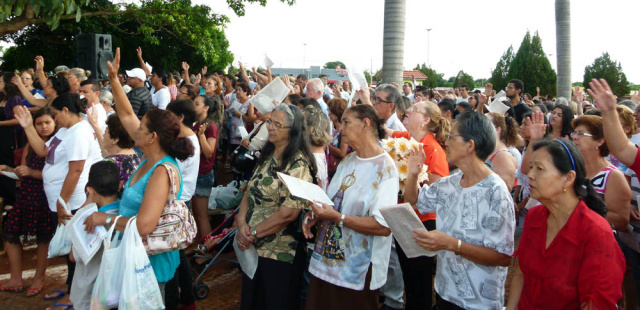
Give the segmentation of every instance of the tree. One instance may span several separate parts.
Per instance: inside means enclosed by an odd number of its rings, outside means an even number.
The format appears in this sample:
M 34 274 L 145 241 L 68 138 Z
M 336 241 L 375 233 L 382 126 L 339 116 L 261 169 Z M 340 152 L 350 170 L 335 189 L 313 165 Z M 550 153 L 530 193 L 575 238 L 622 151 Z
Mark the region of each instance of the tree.
M 473 89 L 475 84 L 472 76 L 466 73 L 462 70 L 460 70 L 455 78 L 453 82 L 453 87 L 455 88 L 459 87 L 463 85 L 467 85 L 469 89 L 469 90 Z
M 530 92 L 539 86 L 542 94 L 556 94 L 556 74 L 542 48 L 541 39 L 536 32 L 532 38 L 529 32 L 527 32 L 520 46 L 509 67 L 507 77 L 507 81 L 513 79 L 520 79 L 524 84 L 524 89 L 522 93 Z
M 493 70 L 489 79 L 489 82 L 492 83 L 494 89 L 499 89 L 497 90 L 503 89 L 507 86 L 508 82 L 507 77 L 510 65 L 513 59 L 514 55 L 512 46 L 511 45 L 503 54 Z
M 388 83 L 395 82 L 401 85 L 403 78 L 402 74 L 403 68 L 404 44 L 404 39 L 406 12 L 406 0 L 384 0 L 384 11 L 383 49 L 383 58 L 382 79 L 383 83 Z
M 5 40 L 15 43 L 15 47 L 10 47 L 3 56 L 4 63 L 0 67 L 4 70 L 24 69 L 33 66 L 34 55 L 43 55 L 45 59 L 45 70 L 51 71 L 58 64 L 74 65 L 76 57 L 75 35 L 79 33 L 112 33 L 113 48 L 122 47 L 122 68 L 140 67 L 135 50 L 138 46 L 142 47 L 144 59 L 156 68 L 175 71 L 179 71 L 181 61 L 189 61 L 193 72 L 206 65 L 211 70 L 225 69 L 234 57 L 228 50 L 229 45 L 222 29 L 224 21 L 214 17 L 207 6 L 192 6 L 190 0 L 167 2 L 155 0 L 143 2 L 141 8 L 135 8 L 136 14 L 95 16 L 84 18 L 79 22 L 64 19 L 55 30 L 45 24 L 33 25 L 13 34 L 4 36 Z M 88 10 L 101 10 L 111 2 L 105 0 L 99 0 L 92 3 Z M 161 13 L 170 9 L 173 13 Z
M 570 0 L 556 0 L 555 3 L 556 25 L 556 48 L 558 71 L 556 89 L 557 87 L 558 95 L 567 98 L 571 98 L 571 37 L 570 4 Z
M 614 94 L 619 97 L 628 95 L 630 91 L 630 86 L 625 74 L 623 72 L 620 63 L 610 59 L 609 54 L 605 52 L 603 55 L 595 59 L 593 64 L 587 66 L 585 69 L 583 84 L 586 88 L 589 88 L 589 83 L 594 78 L 600 79 L 601 78 L 606 80 L 609 84 Z
M 325 63 L 324 68 L 329 69 L 336 69 L 339 64 L 341 68 L 342 69 L 346 69 L 346 67 L 344 63 L 340 61 L 332 61 Z
M 443 73 L 438 73 L 433 69 L 429 67 L 426 67 L 424 63 L 421 65 L 416 65 L 416 67 L 412 70 L 417 70 L 421 72 L 426 76 L 427 76 L 427 80 L 422 82 L 423 86 L 427 87 L 428 88 L 435 88 L 444 84 Z
M 170 15 L 176 12 L 169 7 L 172 3 L 178 5 L 191 0 L 169 1 L 145 0 L 139 0 L 141 5 L 126 3 L 109 3 L 109 6 L 102 7 L 100 10 L 92 10 L 95 1 L 91 0 L 3 0 L 0 9 L 0 36 L 16 33 L 26 27 L 32 25 L 47 24 L 53 31 L 58 27 L 61 21 L 70 20 L 80 21 L 82 17 L 126 15 L 138 13 L 140 10 L 156 13 L 164 13 Z M 265 7 L 267 0 L 228 0 L 229 7 L 239 16 L 243 16 L 245 12 L 245 3 L 258 3 Z M 149 6 L 141 10 L 148 2 L 159 2 L 168 6 L 159 10 L 157 7 Z M 296 1 L 294 0 L 279 0 L 290 5 Z M 226 16 L 222 15 L 215 15 L 216 18 L 228 20 Z M 145 20 L 140 20 L 143 24 L 151 21 Z

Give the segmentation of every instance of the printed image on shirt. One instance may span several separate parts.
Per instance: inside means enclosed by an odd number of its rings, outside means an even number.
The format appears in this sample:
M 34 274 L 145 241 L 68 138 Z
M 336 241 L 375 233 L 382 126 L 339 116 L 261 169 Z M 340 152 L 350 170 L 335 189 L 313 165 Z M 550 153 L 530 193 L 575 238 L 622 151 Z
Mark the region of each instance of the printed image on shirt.
M 53 137 L 50 144 L 48 152 L 46 158 L 46 163 L 52 165 L 56 164 L 55 163 L 55 153 L 56 149 L 58 146 L 62 141 L 57 137 Z

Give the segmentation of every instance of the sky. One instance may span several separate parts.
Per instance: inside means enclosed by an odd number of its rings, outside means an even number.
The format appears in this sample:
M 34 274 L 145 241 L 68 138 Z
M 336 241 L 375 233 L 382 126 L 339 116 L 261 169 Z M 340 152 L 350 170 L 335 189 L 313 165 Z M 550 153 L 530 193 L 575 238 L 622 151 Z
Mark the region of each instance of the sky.
M 225 29 L 231 52 L 247 66 L 262 66 L 265 53 L 275 63 L 274 67 L 306 67 L 338 60 L 355 67 L 376 71 L 382 67 L 384 0 L 297 0 L 292 7 L 275 0 L 268 0 L 266 7 L 255 4 L 246 5 L 246 16 L 238 17 L 228 7 L 225 0 L 193 0 L 194 4 L 208 4 L 214 12 L 229 16 L 230 20 Z M 407 5 L 405 39 L 404 70 L 411 70 L 419 63 L 428 63 L 447 78 L 463 70 L 477 79 L 490 77 L 491 71 L 507 48 L 512 45 L 516 51 L 527 31 L 539 32 L 545 52 L 556 72 L 555 0 L 485 0 L 450 0 L 446 1 L 406 0 Z M 640 84 L 640 17 L 640 0 L 575 0 L 571 2 L 572 81 L 583 82 L 584 68 L 607 51 L 613 60 L 618 61 L 630 82 Z

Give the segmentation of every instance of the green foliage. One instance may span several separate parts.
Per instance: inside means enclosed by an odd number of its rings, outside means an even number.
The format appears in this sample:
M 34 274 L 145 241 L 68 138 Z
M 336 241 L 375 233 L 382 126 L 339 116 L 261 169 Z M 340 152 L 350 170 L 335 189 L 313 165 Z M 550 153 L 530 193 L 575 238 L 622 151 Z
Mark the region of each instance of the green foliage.
M 42 55 L 45 59 L 45 70 L 51 70 L 58 64 L 74 65 L 76 56 L 75 37 L 78 33 L 108 33 L 112 35 L 113 48 L 121 47 L 123 69 L 140 66 L 135 49 L 139 46 L 143 49 L 143 58 L 155 68 L 179 72 L 182 61 L 188 61 L 191 67 L 190 72 L 198 72 L 204 65 L 208 66 L 209 71 L 225 69 L 233 60 L 233 56 L 228 50 L 228 43 L 223 30 L 224 25 L 228 20 L 224 17 L 212 13 L 209 7 L 201 5 L 192 5 L 190 0 L 172 1 L 151 0 L 142 2 L 140 6 L 133 4 L 127 4 L 126 9 L 131 10 L 132 14 L 112 15 L 106 14 L 99 16 L 86 17 L 77 22 L 73 20 L 63 20 L 55 30 L 42 24 L 28 27 L 17 33 L 2 38 L 17 45 L 9 50 L 3 56 L 4 63 L 0 66 L 4 71 L 34 67 L 33 56 Z M 121 8 L 106 0 L 97 0 L 84 8 L 86 13 L 99 12 L 115 12 Z
M 443 76 L 445 75 L 442 73 L 437 73 L 434 68 L 426 67 L 424 63 L 420 65 L 418 65 L 412 70 L 418 70 L 428 77 L 426 81 L 422 81 L 422 85 L 428 88 L 434 88 L 443 86 L 445 82 Z
M 473 88 L 475 84 L 473 77 L 462 70 L 460 70 L 456 77 L 454 79 L 452 87 L 456 88 L 461 86 L 462 85 L 466 84 L 469 88 L 469 90 L 473 89 Z
M 325 62 L 324 68 L 329 69 L 336 69 L 338 64 L 339 66 L 340 64 L 341 69 L 346 69 L 346 67 L 344 63 L 340 61 L 331 61 L 326 63 Z
M 588 88 L 588 83 L 594 78 L 601 79 L 605 79 L 610 86 L 614 94 L 619 97 L 626 96 L 630 93 L 630 86 L 625 74 L 623 72 L 620 63 L 615 61 L 610 58 L 609 54 L 605 52 L 603 55 L 595 59 L 593 64 L 586 66 L 585 71 L 583 85 Z
M 496 67 L 492 72 L 488 82 L 492 83 L 494 89 L 503 89 L 507 86 L 508 82 L 507 75 L 509 71 L 509 67 L 514 57 L 513 47 L 509 45 L 509 48 L 505 51 L 496 65 Z
M 640 89 L 640 85 L 634 84 L 630 84 L 630 91 L 639 91 Z
M 507 80 L 516 79 L 523 81 L 524 85 L 524 89 L 522 93 L 529 92 L 535 93 L 536 87 L 540 87 L 542 94 L 556 94 L 556 73 L 552 68 L 550 63 L 543 49 L 539 35 L 536 32 L 533 37 L 527 32 L 516 54 L 510 64 L 507 76 Z M 494 89 L 502 89 L 498 87 L 494 85 Z
M 572 85 L 572 87 L 577 87 L 575 86 L 583 87 L 583 83 L 581 82 L 573 82 Z

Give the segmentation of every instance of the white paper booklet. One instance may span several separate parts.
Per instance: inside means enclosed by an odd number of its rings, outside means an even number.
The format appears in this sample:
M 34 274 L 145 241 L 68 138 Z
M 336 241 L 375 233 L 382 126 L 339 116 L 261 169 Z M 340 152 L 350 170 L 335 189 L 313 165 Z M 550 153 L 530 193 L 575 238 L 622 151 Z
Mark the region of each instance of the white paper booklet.
M 12 179 L 18 180 L 19 178 L 16 174 L 12 172 L 0 171 L 1 174 Z
M 84 220 L 90 215 L 98 211 L 97 205 L 94 202 L 77 211 L 71 220 L 67 224 L 70 229 L 69 236 L 72 241 L 74 252 L 74 256 L 78 257 L 85 264 L 91 260 L 102 244 L 102 241 L 106 235 L 107 232 L 104 226 L 95 226 L 94 233 L 90 234 L 85 231 Z
M 408 258 L 414 258 L 420 256 L 427 256 L 431 257 L 436 255 L 438 251 L 428 251 L 419 246 L 413 238 L 413 230 L 426 231 L 426 229 L 409 203 L 403 203 L 403 204 L 381 207 L 379 210 L 387 223 L 395 238 L 402 248 Z
M 511 108 L 500 101 L 503 95 L 504 97 L 504 91 L 500 91 L 496 96 L 489 106 L 485 105 L 489 112 L 494 112 L 503 115 Z
M 264 62 L 264 66 L 267 68 L 271 68 L 274 64 L 274 63 L 265 53 Z
M 257 251 L 252 244 L 249 249 L 244 250 L 240 250 L 237 241 L 237 233 L 241 232 L 237 232 L 233 240 L 233 247 L 235 251 L 237 258 L 243 272 L 251 279 L 253 279 L 258 265 L 258 256 Z
M 275 100 L 280 103 L 286 98 L 290 91 L 279 76 L 270 83 L 266 86 L 256 95 L 251 98 L 250 101 L 260 112 L 260 113 L 265 114 L 271 112 L 275 107 L 273 100 Z
M 311 201 L 316 201 L 324 203 L 333 206 L 334 204 L 322 188 L 315 184 L 293 177 L 289 175 L 278 172 L 278 177 L 282 180 L 289 190 L 293 196 Z

